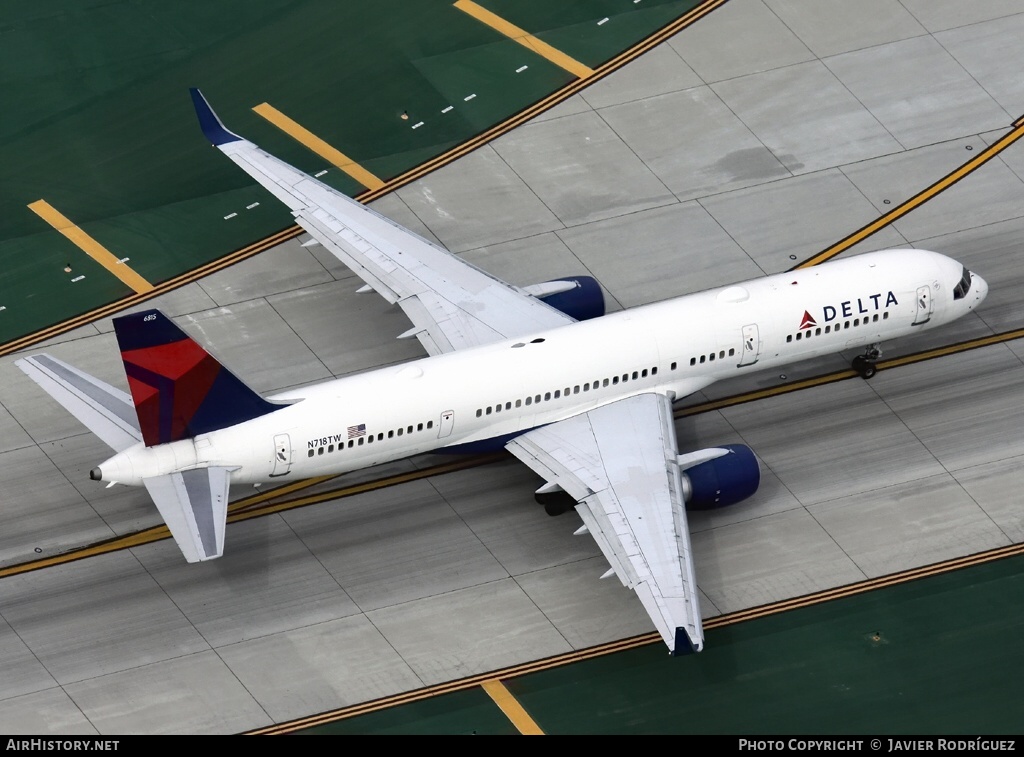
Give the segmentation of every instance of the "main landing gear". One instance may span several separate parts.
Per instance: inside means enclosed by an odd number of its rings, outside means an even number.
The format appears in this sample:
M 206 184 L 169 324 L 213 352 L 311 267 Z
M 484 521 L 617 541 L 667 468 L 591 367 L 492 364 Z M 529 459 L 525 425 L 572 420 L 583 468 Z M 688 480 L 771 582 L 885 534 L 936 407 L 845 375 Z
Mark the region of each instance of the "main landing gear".
M 535 494 L 535 498 L 536 502 L 544 507 L 546 513 L 550 516 L 558 516 L 572 509 L 578 504 L 572 496 L 563 490 L 548 492 L 539 492 Z
M 852 360 L 852 367 L 863 379 L 867 380 L 871 378 L 876 374 L 877 370 L 875 363 L 881 355 L 881 349 L 879 344 L 872 344 L 867 346 L 864 354 L 856 357 Z

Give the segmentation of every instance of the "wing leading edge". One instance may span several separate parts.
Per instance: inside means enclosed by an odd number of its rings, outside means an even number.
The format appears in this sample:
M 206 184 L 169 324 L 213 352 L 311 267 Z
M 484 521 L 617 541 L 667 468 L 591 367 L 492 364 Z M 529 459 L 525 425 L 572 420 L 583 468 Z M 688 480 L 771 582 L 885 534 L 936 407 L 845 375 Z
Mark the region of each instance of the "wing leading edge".
M 611 403 L 574 417 L 530 431 L 506 445 L 514 455 L 550 482 L 558 485 L 578 501 L 577 510 L 620 581 L 637 594 L 671 652 L 676 655 L 703 649 L 703 634 L 683 492 L 670 398 L 660 394 L 642 394 Z
M 227 130 L 198 90 L 192 89 L 192 96 L 203 133 L 215 146 L 291 209 L 298 224 L 389 302 L 398 304 L 414 324 L 402 337 L 416 336 L 431 356 L 535 332 L 571 323 L 573 319 L 519 288 L 506 283 L 468 263 L 264 151 L 252 143 Z

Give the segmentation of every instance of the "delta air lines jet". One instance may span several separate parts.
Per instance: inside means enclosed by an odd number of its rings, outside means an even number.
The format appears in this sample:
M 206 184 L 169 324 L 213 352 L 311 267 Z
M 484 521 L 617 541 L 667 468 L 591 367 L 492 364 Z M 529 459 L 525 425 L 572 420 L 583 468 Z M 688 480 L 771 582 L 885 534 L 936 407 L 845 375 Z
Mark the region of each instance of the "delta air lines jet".
M 191 93 L 205 137 L 292 210 L 296 222 L 375 291 L 403 309 L 413 326 L 400 337 L 417 337 L 428 357 L 265 397 L 257 395 L 159 311 L 149 310 L 113 320 L 131 397 L 44 353 L 23 359 L 17 364 L 117 453 L 91 471 L 91 479 L 146 487 L 188 562 L 214 559 L 223 553 L 229 484 L 278 482 L 350 471 L 422 453 L 506 448 L 547 482 L 534 495 L 552 515 L 574 507 L 584 522 L 578 533 L 592 535 L 621 583 L 635 591 L 671 652 L 700 651 L 704 640 L 685 508 L 720 508 L 751 496 L 759 485 L 760 469 L 751 449 L 735 443 L 679 454 L 672 403 L 723 379 L 843 350 L 866 348 L 853 364 L 865 379 L 872 377 L 882 341 L 941 326 L 977 308 L 987 294 L 987 282 L 947 256 L 918 249 L 883 250 L 606 315 L 597 281 L 580 276 L 520 288 L 506 284 L 265 152 L 225 127 L 197 89 Z

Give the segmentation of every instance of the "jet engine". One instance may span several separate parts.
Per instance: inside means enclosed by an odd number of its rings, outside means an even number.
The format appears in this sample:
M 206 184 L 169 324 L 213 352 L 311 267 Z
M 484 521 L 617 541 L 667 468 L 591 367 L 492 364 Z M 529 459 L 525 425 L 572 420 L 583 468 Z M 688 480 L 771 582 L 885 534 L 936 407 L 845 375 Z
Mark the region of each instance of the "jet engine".
M 734 444 L 703 450 L 680 457 L 684 498 L 688 510 L 703 510 L 720 508 L 737 503 L 753 495 L 759 486 L 760 478 L 759 464 L 750 448 L 744 445 Z
M 594 278 L 587 276 L 579 276 L 570 278 L 554 280 L 524 287 L 525 291 L 578 321 L 586 320 L 604 315 L 606 311 L 604 297 L 599 285 Z

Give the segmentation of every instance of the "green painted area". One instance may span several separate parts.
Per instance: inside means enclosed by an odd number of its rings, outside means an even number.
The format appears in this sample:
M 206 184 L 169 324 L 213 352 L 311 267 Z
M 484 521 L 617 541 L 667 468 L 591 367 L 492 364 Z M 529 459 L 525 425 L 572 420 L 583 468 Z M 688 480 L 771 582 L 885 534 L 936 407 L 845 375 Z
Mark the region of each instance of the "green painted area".
M 809 734 L 864 735 L 905 734 L 966 735 L 1019 733 L 1024 719 L 1024 697 L 1020 693 L 1019 672 L 1024 669 L 1024 556 L 1018 556 L 784 613 L 707 631 L 703 653 L 672 659 L 660 643 L 502 682 L 546 734 Z M 347 733 L 419 733 L 442 724 L 419 703 L 344 721 Z M 450 733 L 488 732 L 490 717 L 474 702 L 459 719 L 444 709 Z
M 578 61 L 593 68 L 609 60 L 622 51 L 638 43 L 660 28 L 680 17 L 701 4 L 701 0 L 643 0 L 635 3 L 630 0 L 595 0 L 585 3 L 523 3 L 516 0 L 481 0 L 480 4 Z
M 233 164 L 208 145 L 196 125 L 187 88 L 199 85 L 229 127 L 311 174 L 327 169 L 321 179 L 352 196 L 364 188 L 252 112 L 252 107 L 266 101 L 384 180 L 400 175 L 505 120 L 574 80 L 573 76 L 452 6 L 451 0 L 379 0 L 373 3 L 338 3 L 327 0 L 221 0 L 216 3 L 167 4 L 151 0 L 50 0 L 32 4 L 7 4 L 0 12 L 0 87 L 5 113 L 0 129 L 0 261 L 8 275 L 0 313 L 0 341 L 6 342 L 120 298 L 126 289 L 99 269 L 25 207 L 44 198 L 154 285 L 216 259 L 290 225 L 290 216 Z M 593 67 L 607 60 L 693 6 L 694 2 L 566 0 L 555 5 L 532 0 L 486 4 Z M 68 259 L 88 274 L 71 288 L 61 270 Z M 614 21 L 598 26 L 595 21 L 607 14 Z

